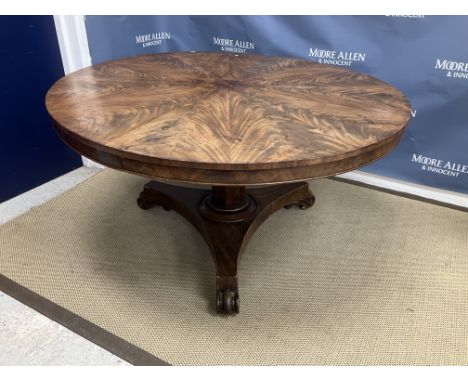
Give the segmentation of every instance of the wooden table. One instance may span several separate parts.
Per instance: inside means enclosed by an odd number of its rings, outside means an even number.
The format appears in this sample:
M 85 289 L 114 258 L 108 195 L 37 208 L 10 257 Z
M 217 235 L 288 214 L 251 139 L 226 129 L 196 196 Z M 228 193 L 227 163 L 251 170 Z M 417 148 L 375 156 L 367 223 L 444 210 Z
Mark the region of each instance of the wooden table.
M 138 204 L 143 210 L 156 205 L 179 212 L 196 227 L 208 244 L 216 265 L 216 304 L 218 312 L 229 314 L 239 312 L 237 272 L 238 259 L 257 227 L 270 215 L 281 208 L 295 206 L 305 210 L 313 205 L 314 197 L 305 180 L 333 175 L 352 170 L 382 157 L 399 142 L 410 115 L 410 106 L 406 98 L 399 90 L 376 78 L 345 69 L 292 58 L 216 53 L 198 53 L 182 52 L 149 55 L 127 58 L 92 66 L 63 77 L 53 85 L 46 96 L 46 105 L 58 133 L 68 145 L 85 156 L 110 167 L 160 180 L 148 182 L 138 198 Z M 189 188 L 162 183 L 169 181 L 209 185 L 212 189 Z

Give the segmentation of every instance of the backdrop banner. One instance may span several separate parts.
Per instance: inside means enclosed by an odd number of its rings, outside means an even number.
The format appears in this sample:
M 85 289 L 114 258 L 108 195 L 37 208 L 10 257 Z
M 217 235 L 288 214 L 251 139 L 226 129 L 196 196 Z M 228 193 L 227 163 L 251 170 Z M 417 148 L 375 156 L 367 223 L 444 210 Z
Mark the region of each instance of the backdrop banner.
M 332 65 L 336 65 L 371 74 L 401 89 L 409 97 L 412 107 L 412 117 L 403 139 L 397 148 L 384 158 L 361 169 L 367 172 L 429 186 L 468 194 L 468 53 L 464 36 L 468 36 L 468 16 L 392 16 L 383 16 L 86 16 L 85 20 L 91 57 L 94 64 L 121 57 L 169 51 L 219 51 L 249 54 L 291 56 Z

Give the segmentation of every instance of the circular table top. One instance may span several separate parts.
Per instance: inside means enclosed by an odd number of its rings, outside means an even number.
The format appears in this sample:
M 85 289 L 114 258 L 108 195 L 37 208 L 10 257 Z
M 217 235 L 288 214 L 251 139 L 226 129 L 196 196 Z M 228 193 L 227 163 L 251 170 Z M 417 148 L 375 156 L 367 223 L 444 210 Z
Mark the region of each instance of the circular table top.
M 78 152 L 105 165 L 155 178 L 210 184 L 237 185 L 280 183 L 333 175 L 357 168 L 383 156 L 397 144 L 410 117 L 410 106 L 406 98 L 399 90 L 374 77 L 342 68 L 293 58 L 198 52 L 180 52 L 146 55 L 121 59 L 91 66 L 61 78 L 47 93 L 46 106 L 61 137 Z

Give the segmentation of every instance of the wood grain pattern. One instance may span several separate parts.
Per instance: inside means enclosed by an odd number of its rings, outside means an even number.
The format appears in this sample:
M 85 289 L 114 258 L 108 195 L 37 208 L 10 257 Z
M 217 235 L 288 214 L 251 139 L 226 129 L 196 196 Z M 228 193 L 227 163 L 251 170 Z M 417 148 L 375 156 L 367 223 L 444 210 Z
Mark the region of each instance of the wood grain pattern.
M 410 116 L 410 106 L 406 98 L 399 90 L 376 78 L 349 70 L 293 58 L 207 53 L 179 52 L 132 57 L 92 66 L 63 77 L 47 93 L 46 106 L 59 133 L 65 141 L 82 154 L 108 166 L 157 178 L 220 185 L 244 185 L 288 182 L 335 174 L 359 167 L 383 156 L 398 143 Z

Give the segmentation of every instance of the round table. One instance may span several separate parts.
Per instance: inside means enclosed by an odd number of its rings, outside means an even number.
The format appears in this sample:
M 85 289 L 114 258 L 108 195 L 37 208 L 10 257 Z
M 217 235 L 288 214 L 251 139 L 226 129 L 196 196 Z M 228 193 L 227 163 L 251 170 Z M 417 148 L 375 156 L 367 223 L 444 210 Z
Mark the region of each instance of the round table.
M 368 75 L 341 68 L 293 58 L 199 52 L 180 52 L 148 55 L 126 58 L 91 66 L 63 77 L 54 84 L 46 95 L 46 105 L 56 130 L 65 142 L 84 156 L 110 167 L 156 179 L 145 185 L 138 199 L 138 205 L 144 209 L 157 205 L 176 211 L 186 218 L 197 228 L 208 244 L 216 264 L 216 312 L 230 314 L 240 311 L 237 272 L 238 259 L 256 228 L 270 215 L 281 208 L 295 206 L 304 209 L 311 207 L 315 199 L 305 180 L 333 175 L 352 170 L 382 157 L 399 142 L 410 115 L 410 105 L 402 93 L 387 83 Z M 185 183 L 210 185 L 211 189 L 185 187 Z M 183 182 L 184 186 L 169 184 Z

